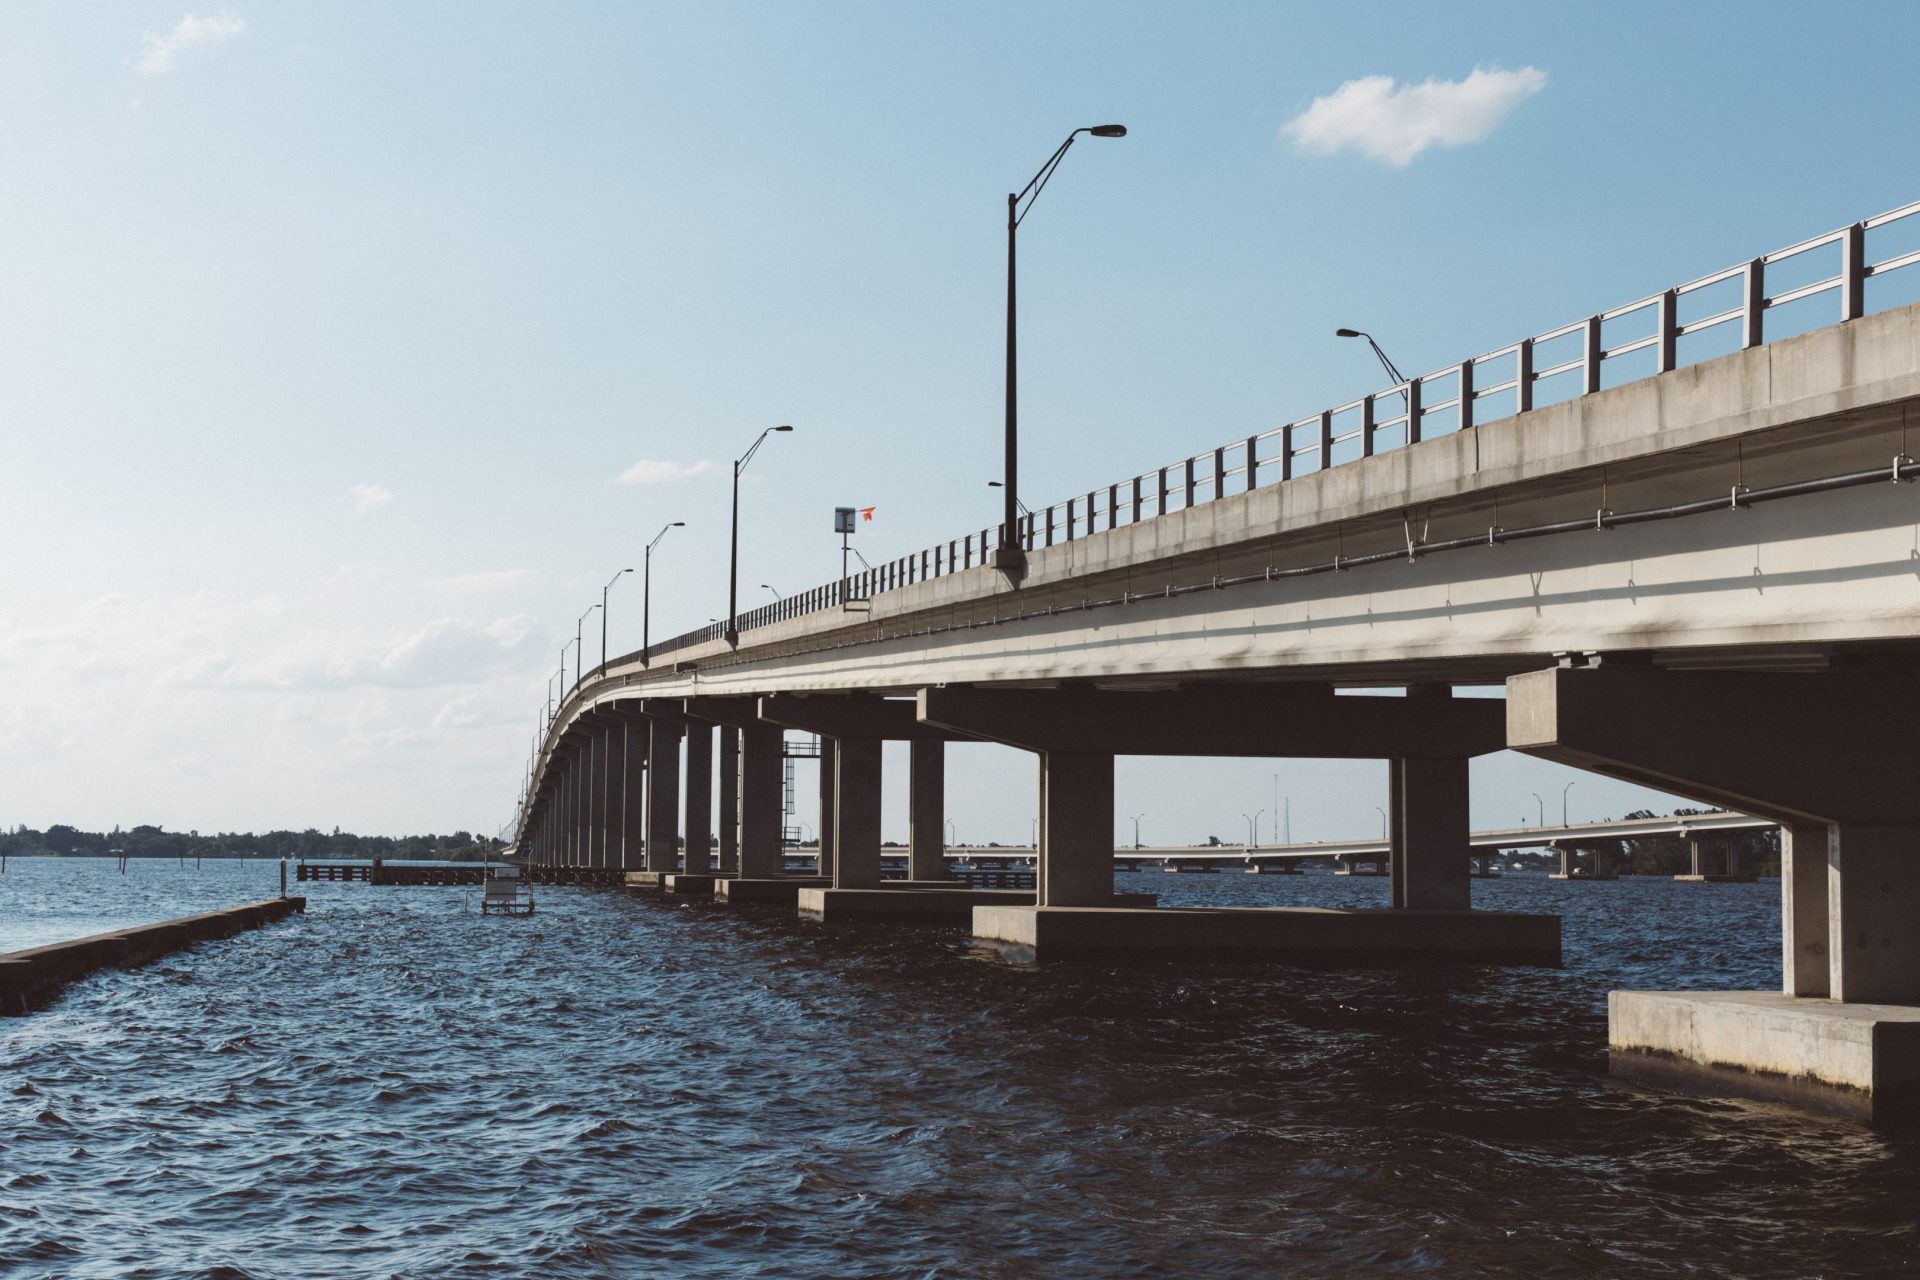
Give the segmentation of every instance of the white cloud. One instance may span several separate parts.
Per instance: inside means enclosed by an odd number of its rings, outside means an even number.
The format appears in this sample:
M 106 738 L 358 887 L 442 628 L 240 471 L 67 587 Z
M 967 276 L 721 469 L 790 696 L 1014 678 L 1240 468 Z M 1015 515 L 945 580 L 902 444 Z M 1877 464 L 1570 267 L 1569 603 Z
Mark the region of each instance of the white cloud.
M 644 459 L 637 462 L 618 477 L 615 482 L 622 485 L 649 485 L 680 482 L 713 470 L 715 464 L 708 459 L 686 464 L 665 460 L 650 460 Z
M 375 507 L 390 503 L 395 496 L 392 490 L 381 484 L 368 482 L 353 485 L 348 492 L 356 501 L 356 510 L 363 513 Z
M 1422 83 L 1400 85 L 1390 76 L 1371 76 L 1345 82 L 1331 94 L 1316 98 L 1305 111 L 1282 128 L 1300 149 L 1322 155 L 1352 150 L 1402 169 L 1428 147 L 1459 145 L 1484 139 L 1524 100 L 1546 86 L 1546 73 L 1528 65 L 1517 70 L 1477 68 L 1461 81 L 1429 79 Z
M 164 36 L 150 31 L 143 33 L 138 51 L 131 60 L 136 71 L 148 75 L 166 74 L 174 70 L 181 54 L 216 46 L 238 36 L 246 30 L 245 20 L 229 11 L 206 17 L 185 14 Z

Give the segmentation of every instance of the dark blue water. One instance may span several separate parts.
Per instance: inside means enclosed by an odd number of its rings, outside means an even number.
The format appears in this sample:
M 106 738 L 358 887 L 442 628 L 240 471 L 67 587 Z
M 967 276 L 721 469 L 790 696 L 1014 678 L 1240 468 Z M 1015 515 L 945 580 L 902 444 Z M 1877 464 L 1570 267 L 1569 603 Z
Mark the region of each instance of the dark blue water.
M 0 1274 L 87 1277 L 753 1276 L 757 1277 L 1911 1275 L 1920 1252 L 1920 1145 L 1773 1106 L 1664 1096 L 1609 1084 L 1603 1068 L 1607 987 L 1772 987 L 1778 978 L 1778 885 L 1566 884 L 1515 876 L 1474 886 L 1479 905 L 1563 913 L 1566 968 L 1140 964 L 1013 969 L 981 958 L 960 929 L 807 926 L 785 915 L 586 890 L 546 890 L 532 919 L 481 918 L 463 889 L 312 885 L 308 916 L 77 986 L 48 1012 L 0 1023 Z M 1384 880 L 1139 874 L 1120 881 L 1179 902 L 1379 902 Z M 165 871 L 182 896 L 262 897 L 270 868 L 208 865 L 203 873 Z M 46 894 L 81 891 L 105 864 L 13 863 Z M 156 907 L 170 893 L 159 864 L 134 866 Z

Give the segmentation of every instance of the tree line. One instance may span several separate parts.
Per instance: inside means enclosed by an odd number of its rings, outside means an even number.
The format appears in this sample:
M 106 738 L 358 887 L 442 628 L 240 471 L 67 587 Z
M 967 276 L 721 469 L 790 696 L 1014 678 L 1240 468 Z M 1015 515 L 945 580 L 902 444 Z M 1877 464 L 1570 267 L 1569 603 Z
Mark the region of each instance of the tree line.
M 483 860 L 503 848 L 503 841 L 458 830 L 446 835 L 361 836 L 334 828 L 330 835 L 317 829 L 202 834 L 197 831 L 169 832 L 158 826 L 146 825 L 95 833 L 56 823 L 42 831 L 20 825 L 0 832 L 0 854 L 16 857 L 45 856 L 73 857 L 108 856 L 189 858 L 292 857 L 304 860 L 351 859 Z

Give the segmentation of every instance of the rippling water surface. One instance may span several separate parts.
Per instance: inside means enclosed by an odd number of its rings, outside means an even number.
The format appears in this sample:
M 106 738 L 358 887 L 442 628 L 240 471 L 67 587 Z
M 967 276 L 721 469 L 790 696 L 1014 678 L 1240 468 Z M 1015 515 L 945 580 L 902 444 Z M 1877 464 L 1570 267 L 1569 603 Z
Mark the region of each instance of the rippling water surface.
M 979 957 L 961 929 L 806 926 L 784 914 L 587 890 L 546 890 L 532 919 L 481 918 L 469 890 L 312 884 L 307 916 L 77 986 L 49 1011 L 0 1023 L 0 1274 L 87 1277 L 372 1277 L 623 1276 L 914 1277 L 1649 1274 L 1775 1276 L 1914 1274 L 1920 1251 L 1920 1143 L 1768 1105 L 1668 1097 L 1607 1082 L 1603 993 L 1610 987 L 1773 987 L 1778 981 L 1778 885 L 1570 884 L 1513 876 L 1475 885 L 1477 906 L 1556 911 L 1566 917 L 1564 969 L 1079 963 L 1018 970 Z M 272 866 L 135 864 L 113 908 L 162 918 L 271 892 Z M 1120 879 L 1172 902 L 1375 903 L 1385 880 L 1141 873 Z M 22 894 L 96 913 L 111 862 L 14 862 L 0 888 L 0 921 L 20 919 Z

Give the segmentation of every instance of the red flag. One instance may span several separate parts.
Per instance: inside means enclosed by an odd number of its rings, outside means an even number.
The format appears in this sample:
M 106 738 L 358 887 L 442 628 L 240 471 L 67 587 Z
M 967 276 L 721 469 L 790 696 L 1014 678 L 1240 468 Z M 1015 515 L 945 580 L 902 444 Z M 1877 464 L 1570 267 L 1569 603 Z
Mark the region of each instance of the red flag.
M 863 521 L 870 522 L 873 520 L 873 514 L 876 508 L 871 507 L 860 508 Z

